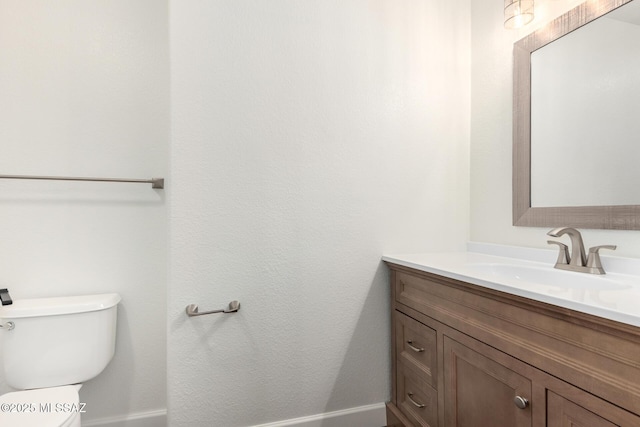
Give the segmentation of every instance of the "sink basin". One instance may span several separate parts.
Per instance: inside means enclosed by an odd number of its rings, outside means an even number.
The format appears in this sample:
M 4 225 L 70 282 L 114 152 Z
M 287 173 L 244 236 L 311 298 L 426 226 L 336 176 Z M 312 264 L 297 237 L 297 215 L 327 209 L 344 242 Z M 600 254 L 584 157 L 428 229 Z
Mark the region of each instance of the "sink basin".
M 562 289 L 572 289 L 602 291 L 611 291 L 615 290 L 628 289 L 630 285 L 611 278 L 606 275 L 597 275 L 575 272 L 571 272 L 555 269 L 551 266 L 547 267 L 540 267 L 492 263 L 469 263 L 466 267 L 477 276 L 482 276 L 492 280 L 508 283 L 513 283 L 524 282 L 531 284 L 544 285 Z

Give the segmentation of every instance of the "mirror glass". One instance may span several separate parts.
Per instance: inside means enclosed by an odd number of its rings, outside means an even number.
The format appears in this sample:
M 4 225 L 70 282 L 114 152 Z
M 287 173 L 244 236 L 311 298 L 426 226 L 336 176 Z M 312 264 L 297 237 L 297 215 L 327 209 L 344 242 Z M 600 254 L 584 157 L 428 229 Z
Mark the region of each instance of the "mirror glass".
M 562 226 L 610 229 L 640 229 L 640 144 L 635 141 L 640 131 L 640 0 L 589 0 L 580 5 L 514 44 L 513 179 L 513 224 L 517 226 L 553 227 Z
M 531 53 L 531 207 L 620 205 L 640 205 L 640 145 L 637 140 L 640 133 L 640 1 L 627 4 Z

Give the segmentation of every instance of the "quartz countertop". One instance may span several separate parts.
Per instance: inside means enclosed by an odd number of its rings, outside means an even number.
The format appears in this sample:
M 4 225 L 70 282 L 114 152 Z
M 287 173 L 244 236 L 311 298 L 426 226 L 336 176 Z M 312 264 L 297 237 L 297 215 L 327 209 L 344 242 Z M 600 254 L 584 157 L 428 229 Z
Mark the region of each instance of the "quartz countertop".
M 487 288 L 511 294 L 640 327 L 640 260 L 634 259 L 602 256 L 602 263 L 607 274 L 597 275 L 553 269 L 558 252 L 544 249 L 523 248 L 471 242 L 467 251 L 406 254 L 386 254 L 381 258 L 386 262 L 470 283 Z

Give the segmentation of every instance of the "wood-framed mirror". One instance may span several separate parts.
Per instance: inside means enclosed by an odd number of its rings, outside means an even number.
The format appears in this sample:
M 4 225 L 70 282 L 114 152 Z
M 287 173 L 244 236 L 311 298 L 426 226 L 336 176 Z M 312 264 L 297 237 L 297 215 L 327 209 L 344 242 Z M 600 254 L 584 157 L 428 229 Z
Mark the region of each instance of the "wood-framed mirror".
M 535 227 L 567 226 L 597 229 L 640 229 L 640 84 L 640 0 L 589 0 L 514 44 L 513 109 L 513 225 Z M 612 57 L 618 51 L 622 52 L 620 58 Z

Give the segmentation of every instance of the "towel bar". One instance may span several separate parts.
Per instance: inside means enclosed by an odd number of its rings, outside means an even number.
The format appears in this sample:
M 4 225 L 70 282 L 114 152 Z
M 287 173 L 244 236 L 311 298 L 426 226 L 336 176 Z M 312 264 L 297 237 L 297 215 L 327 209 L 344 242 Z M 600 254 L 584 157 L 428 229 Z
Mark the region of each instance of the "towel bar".
M 186 307 L 186 312 L 189 317 L 198 316 L 217 313 L 225 313 L 225 314 L 237 312 L 240 308 L 240 303 L 237 301 L 231 301 L 226 309 L 215 310 L 202 312 L 198 312 L 198 305 L 195 304 L 191 304 Z
M 164 178 L 140 179 L 130 179 L 108 178 L 82 177 L 69 177 L 47 176 L 10 175 L 0 175 L 0 179 L 14 179 L 37 180 L 81 181 L 108 182 L 135 183 L 150 183 L 154 189 L 164 189 Z

